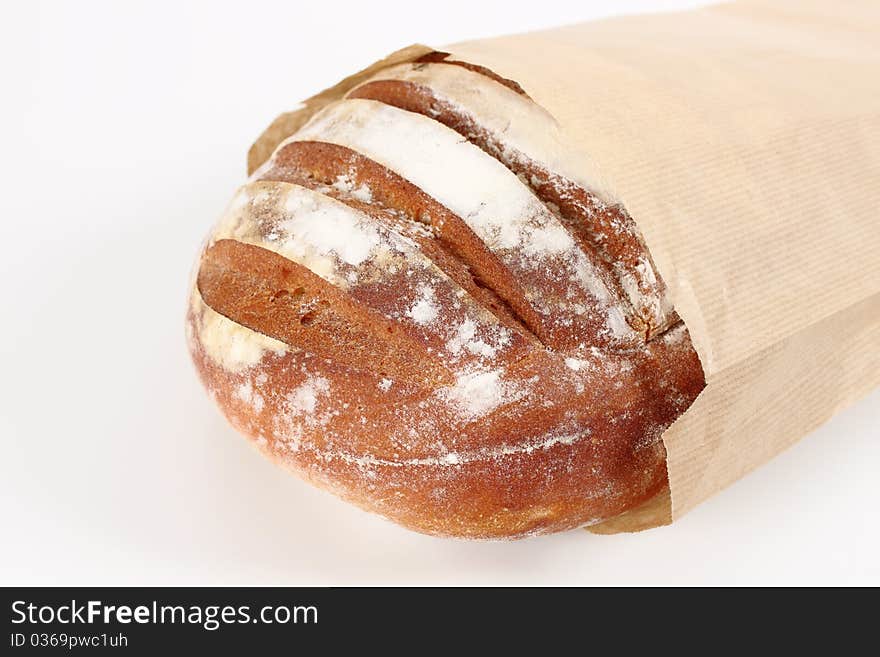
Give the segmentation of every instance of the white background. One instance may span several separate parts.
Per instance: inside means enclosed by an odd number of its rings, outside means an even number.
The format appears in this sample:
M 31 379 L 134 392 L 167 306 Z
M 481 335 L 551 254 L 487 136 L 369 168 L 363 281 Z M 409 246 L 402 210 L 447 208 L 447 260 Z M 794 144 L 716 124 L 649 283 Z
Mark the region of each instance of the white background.
M 880 519 L 878 487 L 880 390 L 850 409 L 784 454 L 694 511 L 674 526 L 636 535 L 597 537 L 582 531 L 512 543 L 470 543 L 417 536 L 347 505 L 274 467 L 228 427 L 199 386 L 184 346 L 183 321 L 189 267 L 204 234 L 244 176 L 245 150 L 275 115 L 360 67 L 413 40 L 438 45 L 475 37 L 532 29 L 625 11 L 689 6 L 696 2 L 366 2 L 240 2 L 236 7 L 213 3 L 7 3 L 0 12 L 2 175 L 0 259 L 0 584 L 659 584 L 880 584 Z

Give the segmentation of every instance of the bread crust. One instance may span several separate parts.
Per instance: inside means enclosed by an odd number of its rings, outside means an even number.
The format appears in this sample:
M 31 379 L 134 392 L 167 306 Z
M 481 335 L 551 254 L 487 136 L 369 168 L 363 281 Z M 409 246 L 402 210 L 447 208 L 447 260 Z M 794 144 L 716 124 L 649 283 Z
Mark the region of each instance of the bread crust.
M 404 69 L 395 81 L 372 80 L 351 92 L 352 99 L 325 109 L 280 148 L 239 192 L 209 238 L 199 259 L 186 323 L 190 352 L 202 381 L 230 422 L 269 456 L 320 487 L 419 532 L 469 538 L 509 538 L 564 530 L 608 519 L 651 498 L 667 484 L 662 432 L 691 404 L 704 386 L 702 370 L 685 327 L 674 313 L 637 230 L 622 208 L 605 204 L 583 186 L 549 169 L 540 155 L 514 152 L 484 119 L 430 86 L 431 75 L 412 81 Z M 531 101 L 519 87 L 473 65 L 448 64 L 439 55 L 411 66 L 444 68 L 438 79 L 461 75 L 506 100 L 494 111 L 504 113 Z M 453 163 L 460 171 L 431 170 L 438 163 Z M 416 146 L 399 142 L 412 133 L 422 138 Z

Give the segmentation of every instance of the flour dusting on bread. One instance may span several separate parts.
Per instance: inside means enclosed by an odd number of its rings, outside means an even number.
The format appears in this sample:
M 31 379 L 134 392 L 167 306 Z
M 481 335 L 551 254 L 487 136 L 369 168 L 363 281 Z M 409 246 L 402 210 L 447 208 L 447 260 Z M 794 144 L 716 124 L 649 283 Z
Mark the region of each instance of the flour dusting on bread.
M 436 52 L 428 60 L 387 68 L 351 90 L 348 98 L 326 105 L 282 144 L 238 191 L 207 240 L 194 281 L 187 318 L 187 342 L 201 378 L 231 423 L 267 455 L 326 489 L 408 527 L 432 534 L 476 538 L 521 537 L 582 526 L 620 513 L 654 496 L 667 481 L 662 432 L 689 406 L 703 387 L 703 374 L 685 328 L 677 318 L 634 222 L 604 189 L 585 159 L 570 151 L 552 118 L 515 85 L 477 66 L 447 61 Z

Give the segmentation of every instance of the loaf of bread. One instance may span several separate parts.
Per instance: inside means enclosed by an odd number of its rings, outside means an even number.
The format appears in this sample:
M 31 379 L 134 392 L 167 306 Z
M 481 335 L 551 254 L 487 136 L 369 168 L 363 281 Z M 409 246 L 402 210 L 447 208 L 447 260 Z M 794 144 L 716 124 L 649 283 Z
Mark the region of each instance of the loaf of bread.
M 285 141 L 238 192 L 206 242 L 197 264 L 187 321 L 189 347 L 201 379 L 231 423 L 265 453 L 317 485 L 414 530 L 439 535 L 474 538 L 517 537 L 569 529 L 607 519 L 643 503 L 665 488 L 666 472 L 662 433 L 694 400 L 705 384 L 699 361 L 633 220 L 578 169 L 552 118 L 515 83 L 477 66 L 434 52 L 415 62 L 387 68 L 323 109 Z

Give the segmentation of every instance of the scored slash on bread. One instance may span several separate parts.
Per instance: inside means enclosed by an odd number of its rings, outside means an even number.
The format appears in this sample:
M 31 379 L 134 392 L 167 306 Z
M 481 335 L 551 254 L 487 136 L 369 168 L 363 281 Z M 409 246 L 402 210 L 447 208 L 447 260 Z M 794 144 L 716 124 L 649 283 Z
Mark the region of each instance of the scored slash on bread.
M 347 499 L 421 532 L 478 538 L 520 536 L 570 528 L 611 517 L 650 498 L 665 485 L 665 453 L 659 436 L 703 389 L 703 373 L 685 329 L 671 307 L 637 228 L 622 208 L 601 198 L 565 157 L 551 118 L 515 84 L 481 68 L 435 53 L 419 62 L 388 68 L 323 109 L 282 144 L 236 196 L 208 239 L 197 270 L 188 322 L 189 345 L 201 377 L 231 422 L 277 460 Z
M 454 381 L 454 371 L 481 359 L 504 365 L 523 355 L 533 342 L 513 320 L 503 323 L 424 255 L 418 242 L 389 223 L 304 186 L 260 181 L 248 184 L 215 230 L 199 271 L 198 286 L 206 303 L 254 330 L 354 367 L 370 359 L 379 370 L 424 383 L 437 384 Z M 467 325 L 478 338 L 460 345 L 452 331 L 439 331 L 432 324 L 440 320 L 448 327 Z M 272 312 L 266 313 L 261 304 L 268 297 Z
M 500 293 L 514 309 L 522 309 L 524 322 L 550 347 L 562 349 L 584 348 L 584 336 L 591 336 L 590 344 L 634 344 L 642 339 L 627 323 L 618 299 L 610 290 L 606 276 L 577 244 L 567 229 L 510 170 L 474 145 L 432 119 L 371 100 L 344 100 L 328 106 L 279 149 L 280 153 L 294 141 L 320 141 L 339 145 L 357 152 L 398 175 L 376 181 L 377 194 L 404 179 L 450 211 L 440 225 L 459 224 L 458 234 L 465 238 L 457 245 L 472 266 L 494 260 L 496 272 L 513 283 Z M 463 244 L 468 236 L 473 244 L 475 235 L 480 253 L 469 254 L 476 248 Z M 401 188 L 391 195 L 407 194 Z M 432 223 L 438 221 L 429 215 L 426 220 Z
M 387 68 L 349 93 L 347 97 L 373 99 L 430 117 L 451 128 L 508 167 L 565 223 L 580 246 L 611 274 L 605 278 L 628 305 L 628 319 L 633 327 L 648 338 L 676 323 L 678 319 L 667 300 L 664 288 L 636 225 L 620 205 L 606 201 L 589 189 L 589 183 L 571 160 L 576 159 L 555 131 L 553 119 L 519 90 L 505 85 L 487 83 L 483 75 L 451 66 L 441 60 L 438 64 L 420 63 L 399 65 Z M 537 122 L 544 122 L 546 129 L 537 131 L 531 128 Z M 496 107 L 506 107 L 506 113 L 498 113 Z

